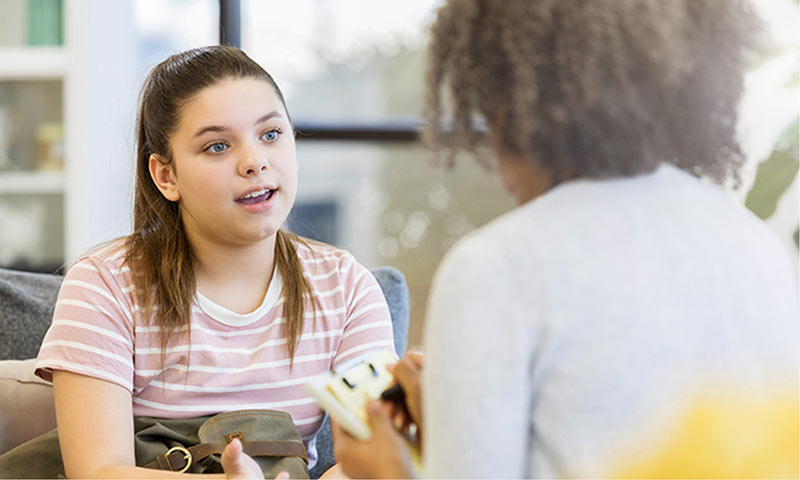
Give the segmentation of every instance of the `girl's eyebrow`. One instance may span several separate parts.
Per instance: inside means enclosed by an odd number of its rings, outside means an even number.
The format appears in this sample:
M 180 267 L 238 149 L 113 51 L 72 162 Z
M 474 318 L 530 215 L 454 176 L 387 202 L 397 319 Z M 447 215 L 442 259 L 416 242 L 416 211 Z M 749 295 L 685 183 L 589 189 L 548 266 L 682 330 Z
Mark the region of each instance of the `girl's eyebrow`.
M 214 125 L 203 127 L 196 132 L 193 137 L 194 138 L 198 137 L 208 132 L 223 132 L 229 130 L 229 128 L 224 126 Z M 282 117 L 281 113 L 277 111 L 272 111 L 262 116 L 254 122 L 254 125 L 258 125 L 274 117 Z

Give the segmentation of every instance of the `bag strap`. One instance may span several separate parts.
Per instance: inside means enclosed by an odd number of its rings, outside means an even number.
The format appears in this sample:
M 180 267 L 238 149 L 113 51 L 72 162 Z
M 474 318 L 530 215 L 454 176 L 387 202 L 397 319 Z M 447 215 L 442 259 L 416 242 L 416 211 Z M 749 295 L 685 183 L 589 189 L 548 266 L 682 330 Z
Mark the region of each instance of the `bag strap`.
M 193 462 L 198 462 L 211 455 L 221 454 L 227 445 L 223 443 L 202 443 L 188 448 L 180 447 L 174 447 L 164 454 L 158 456 L 153 462 L 146 464 L 145 468 L 183 472 L 187 471 Z M 248 441 L 242 443 L 244 453 L 253 456 L 268 456 L 285 457 L 289 456 L 300 457 L 308 465 L 308 460 L 305 448 L 302 443 L 287 441 Z

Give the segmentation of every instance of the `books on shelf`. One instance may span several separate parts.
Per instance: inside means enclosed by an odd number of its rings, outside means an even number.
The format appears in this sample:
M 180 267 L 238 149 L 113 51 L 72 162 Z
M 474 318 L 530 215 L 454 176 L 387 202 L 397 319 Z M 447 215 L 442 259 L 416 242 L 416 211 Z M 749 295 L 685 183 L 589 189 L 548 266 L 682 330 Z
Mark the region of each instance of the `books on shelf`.
M 63 44 L 64 31 L 63 24 L 63 0 L 1 0 L 0 5 L 2 12 L 0 16 L 0 48 L 16 48 L 28 46 L 59 46 Z
M 59 45 L 63 44 L 62 0 L 28 0 L 28 22 L 27 45 Z

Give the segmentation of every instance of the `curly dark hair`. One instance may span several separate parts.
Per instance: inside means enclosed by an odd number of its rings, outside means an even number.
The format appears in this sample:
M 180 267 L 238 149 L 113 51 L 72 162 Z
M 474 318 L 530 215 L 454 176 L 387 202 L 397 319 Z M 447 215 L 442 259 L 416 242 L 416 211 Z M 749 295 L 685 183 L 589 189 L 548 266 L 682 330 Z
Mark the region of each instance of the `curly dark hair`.
M 527 158 L 559 179 L 579 177 L 596 178 L 634 175 L 653 171 L 661 162 L 669 162 L 697 176 L 705 176 L 721 184 L 731 179 L 734 186 L 741 184 L 738 171 L 745 159 L 736 137 L 737 105 L 743 89 L 743 65 L 759 43 L 759 20 L 744 0 L 451 0 L 441 8 L 431 29 L 423 139 L 436 152 L 449 151 L 451 161 L 459 150 L 477 151 L 481 133 L 474 116 L 483 116 L 502 149 Z M 443 126 L 445 104 L 453 103 L 452 127 Z

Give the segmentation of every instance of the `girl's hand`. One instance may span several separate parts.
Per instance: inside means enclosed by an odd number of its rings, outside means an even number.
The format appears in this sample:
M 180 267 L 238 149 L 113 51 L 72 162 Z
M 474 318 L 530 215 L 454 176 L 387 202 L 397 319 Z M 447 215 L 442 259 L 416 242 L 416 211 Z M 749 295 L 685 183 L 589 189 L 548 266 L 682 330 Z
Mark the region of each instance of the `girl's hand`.
M 243 448 L 241 443 L 238 439 L 234 439 L 226 447 L 222 455 L 222 464 L 227 479 L 264 479 L 263 473 L 259 465 L 248 455 L 243 452 Z M 289 476 L 287 472 L 281 472 L 274 478 L 277 480 L 288 480 Z
M 359 441 L 352 437 L 339 426 L 335 421 L 331 420 L 331 428 L 334 445 L 334 453 L 337 463 L 350 478 L 412 478 L 413 476 L 407 444 L 393 426 L 390 418 L 377 401 L 367 400 L 367 412 L 372 433 L 370 439 L 364 442 Z

